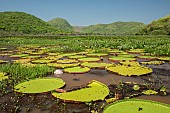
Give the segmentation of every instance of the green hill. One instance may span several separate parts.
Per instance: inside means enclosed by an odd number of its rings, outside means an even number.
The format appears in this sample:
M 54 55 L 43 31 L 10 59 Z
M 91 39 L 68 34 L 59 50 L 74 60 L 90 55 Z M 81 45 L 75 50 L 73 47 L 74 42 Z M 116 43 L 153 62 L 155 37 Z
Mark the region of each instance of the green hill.
M 115 23 L 107 24 L 102 24 L 92 25 L 82 28 L 82 33 L 88 33 L 103 34 L 111 34 L 120 35 L 124 35 L 135 34 L 140 31 L 142 27 L 143 28 L 145 24 L 144 23 L 136 22 L 113 22 Z
M 140 34 L 145 34 L 160 35 L 170 35 L 170 15 L 169 15 L 167 16 L 166 16 L 157 20 L 154 21 L 144 27 L 139 33 Z
M 22 12 L 0 12 L 0 32 L 1 36 L 4 32 L 4 34 L 11 34 L 9 33 L 14 34 L 59 34 L 64 32 L 60 32 L 62 31 L 52 26 L 40 19 L 32 15 Z
M 74 28 L 73 30 L 73 27 L 68 23 L 69 22 L 64 19 L 60 18 L 56 18 L 54 19 L 53 19 L 47 22 L 49 23 L 49 24 L 64 31 L 69 32 L 73 32 Z

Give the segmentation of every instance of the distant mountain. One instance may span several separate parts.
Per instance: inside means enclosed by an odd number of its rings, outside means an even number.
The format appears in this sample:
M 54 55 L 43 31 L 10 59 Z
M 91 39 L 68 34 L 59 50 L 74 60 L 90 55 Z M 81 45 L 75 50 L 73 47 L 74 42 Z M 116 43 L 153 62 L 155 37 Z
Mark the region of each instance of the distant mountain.
M 141 30 L 145 25 L 144 23 L 138 22 L 113 22 L 115 23 L 107 24 L 102 24 L 92 25 L 82 28 L 82 33 L 88 33 L 103 34 L 109 34 L 120 35 L 124 35 L 135 34 Z
M 63 31 L 69 32 L 73 32 L 74 30 L 72 26 L 71 26 L 67 20 L 60 18 L 56 18 L 54 19 L 53 19 L 47 22 L 49 23 L 49 24 L 57 28 L 62 30 Z
M 22 12 L 0 12 L 0 32 L 1 36 L 4 32 L 4 34 L 11 34 L 9 33 L 14 34 L 58 34 L 63 33 L 62 31 L 57 28 L 56 28 L 52 26 L 40 19 L 30 14 L 29 14 Z
M 144 34 L 159 35 L 170 35 L 170 15 L 168 15 L 164 17 L 154 21 L 144 27 L 139 33 L 140 34 Z

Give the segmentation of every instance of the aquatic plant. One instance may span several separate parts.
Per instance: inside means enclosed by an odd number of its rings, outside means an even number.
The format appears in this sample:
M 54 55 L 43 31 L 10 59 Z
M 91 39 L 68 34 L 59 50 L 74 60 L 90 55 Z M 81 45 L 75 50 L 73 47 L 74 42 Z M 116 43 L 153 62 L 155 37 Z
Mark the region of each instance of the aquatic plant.
M 65 64 L 77 63 L 78 61 L 74 59 L 65 59 L 61 60 L 57 60 L 56 62 L 58 63 Z
M 160 65 L 166 63 L 163 61 L 149 61 L 147 62 L 140 62 L 141 64 L 150 65 Z
M 78 61 L 85 62 L 94 62 L 101 61 L 101 59 L 99 58 L 87 57 L 85 58 L 79 58 Z
M 5 75 L 8 73 L 0 72 L 0 81 L 5 80 L 3 79 L 8 79 L 9 77 Z
M 65 68 L 64 71 L 65 72 L 73 74 L 81 74 L 86 73 L 90 71 L 90 68 L 86 67 L 82 67 L 78 66 L 77 67 Z
M 154 95 L 158 94 L 158 92 L 150 89 L 150 90 L 143 91 L 142 93 L 146 95 Z
M 99 63 L 95 62 L 97 63 L 91 62 L 84 62 L 80 65 L 84 67 L 95 68 L 103 68 L 113 66 L 115 66 L 115 64 L 111 63 L 113 64 L 103 63 Z
M 105 53 L 89 53 L 85 55 L 88 55 L 86 56 L 93 57 L 101 57 L 109 55 Z
M 39 59 L 37 60 L 33 60 L 30 62 L 40 64 L 46 64 L 54 61 L 56 60 L 44 59 Z
M 52 67 L 61 68 L 74 67 L 80 65 L 80 63 L 78 63 L 66 64 L 52 63 L 48 63 L 47 65 Z
M 117 61 L 136 61 L 136 58 L 127 57 L 123 57 L 111 56 L 109 59 L 109 60 L 114 62 Z

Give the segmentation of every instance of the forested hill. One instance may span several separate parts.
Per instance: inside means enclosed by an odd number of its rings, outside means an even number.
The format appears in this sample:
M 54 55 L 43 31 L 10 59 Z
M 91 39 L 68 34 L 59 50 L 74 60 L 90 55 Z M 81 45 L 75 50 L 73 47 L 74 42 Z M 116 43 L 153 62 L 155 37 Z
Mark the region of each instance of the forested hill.
M 145 25 L 144 23 L 138 22 L 113 22 L 115 23 L 107 24 L 103 24 L 91 25 L 83 28 L 82 31 L 84 33 L 88 33 L 103 34 L 109 34 L 120 35 L 124 35 L 135 34 L 141 30 Z
M 144 27 L 139 33 L 140 34 L 144 34 L 159 35 L 170 35 L 170 15 L 168 15 L 164 17 L 154 21 Z
M 11 33 L 16 34 L 59 34 L 63 33 L 62 31 L 57 28 L 56 28 L 52 26 L 40 19 L 32 15 L 22 12 L 0 12 L 0 31 L 1 35 L 3 33 L 7 33 L 7 34 Z
M 56 18 L 54 19 L 53 19 L 47 22 L 49 23 L 49 24 L 64 31 L 69 32 L 73 32 L 74 29 L 73 28 L 68 22 L 67 20 L 60 18 Z

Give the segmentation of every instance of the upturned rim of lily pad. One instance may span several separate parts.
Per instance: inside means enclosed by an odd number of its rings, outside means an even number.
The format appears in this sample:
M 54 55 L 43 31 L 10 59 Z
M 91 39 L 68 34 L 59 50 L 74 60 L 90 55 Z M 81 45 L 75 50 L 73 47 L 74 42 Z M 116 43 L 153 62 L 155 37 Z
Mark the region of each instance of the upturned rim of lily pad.
M 60 88 L 64 86 L 65 84 L 65 83 L 62 79 L 58 78 L 35 78 L 37 79 L 33 79 L 19 84 L 14 87 L 14 91 L 16 92 L 25 93 L 41 93 L 51 91 L 57 88 Z
M 116 113 L 134 113 L 134 112 L 136 113 L 142 111 L 142 113 L 158 113 L 156 112 L 160 111 L 160 113 L 169 113 L 170 111 L 170 105 L 154 101 L 141 99 L 128 99 L 124 100 L 119 100 L 108 105 L 104 108 L 103 113 L 110 113 L 114 111 Z M 148 108 L 143 108 L 144 106 Z M 146 110 L 145 112 L 143 111 Z M 162 108 L 159 108 L 160 107 Z

